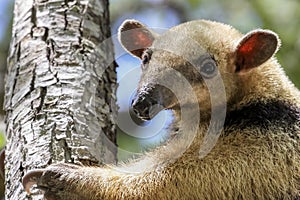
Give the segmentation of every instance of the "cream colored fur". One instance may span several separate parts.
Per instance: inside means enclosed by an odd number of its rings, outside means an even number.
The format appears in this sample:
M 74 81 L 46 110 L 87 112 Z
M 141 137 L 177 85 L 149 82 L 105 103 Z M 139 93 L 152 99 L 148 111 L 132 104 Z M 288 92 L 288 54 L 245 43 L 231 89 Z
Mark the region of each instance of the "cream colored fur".
M 245 129 L 241 131 L 233 127 L 221 136 L 216 145 L 206 157 L 199 159 L 199 152 L 203 136 L 207 129 L 209 121 L 205 118 L 199 127 L 187 121 L 183 121 L 184 127 L 190 127 L 190 133 L 198 129 L 196 136 L 187 150 L 179 158 L 168 161 L 180 151 L 182 141 L 180 139 L 172 141 L 164 146 L 158 148 L 141 159 L 118 167 L 113 166 L 103 168 L 83 167 L 69 172 L 66 176 L 70 183 L 66 189 L 79 194 L 77 199 L 89 199 L 93 200 L 104 199 L 173 199 L 209 199 L 214 200 L 243 199 L 247 200 L 256 199 L 266 200 L 270 199 L 292 199 L 300 195 L 300 130 L 299 123 L 292 125 L 297 131 L 292 138 L 282 129 L 274 127 L 270 131 L 258 127 Z M 238 74 L 234 73 L 234 66 L 233 59 L 235 49 L 243 35 L 230 26 L 215 22 L 202 20 L 189 22 L 172 28 L 171 30 L 192 38 L 204 47 L 206 51 L 214 56 L 224 82 L 228 104 L 228 110 L 233 110 L 254 101 L 260 101 L 265 102 L 271 99 L 282 100 L 300 108 L 300 93 L 289 80 L 274 56 L 262 65 L 247 72 Z M 158 54 L 152 53 L 153 62 L 160 63 L 164 66 L 176 68 L 181 60 L 172 59 L 172 55 L 162 53 Z M 203 103 L 203 87 L 193 86 L 199 98 Z M 178 48 L 179 53 L 186 53 L 187 44 Z M 209 105 L 198 104 L 203 112 L 208 111 Z M 158 38 L 152 45 L 160 45 L 161 40 Z M 54 166 L 48 169 L 60 171 L 61 169 Z M 191 110 L 190 117 L 199 115 Z M 189 134 L 189 131 L 184 132 L 180 131 L 176 134 Z M 171 39 L 165 44 L 173 44 Z M 196 52 L 188 51 L 191 56 Z M 149 76 L 155 73 L 154 69 Z

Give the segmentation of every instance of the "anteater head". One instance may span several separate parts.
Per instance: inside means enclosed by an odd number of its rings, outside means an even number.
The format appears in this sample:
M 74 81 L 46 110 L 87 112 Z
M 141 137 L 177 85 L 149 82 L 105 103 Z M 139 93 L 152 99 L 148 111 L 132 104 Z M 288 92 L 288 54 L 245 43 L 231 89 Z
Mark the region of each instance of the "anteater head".
M 202 20 L 188 22 L 172 28 L 160 35 L 154 32 L 139 22 L 134 20 L 126 20 L 121 26 L 119 30 L 119 38 L 122 45 L 127 51 L 141 60 L 142 73 L 135 98 L 132 103 L 132 107 L 135 113 L 141 118 L 148 121 L 163 109 L 171 109 L 178 110 L 183 106 L 188 106 L 197 105 L 200 109 L 205 111 L 211 109 L 211 98 L 217 99 L 224 99 L 217 96 L 222 94 L 219 79 L 221 78 L 226 90 L 225 95 L 225 100 L 216 103 L 219 104 L 227 104 L 235 100 L 239 96 L 243 94 L 239 88 L 245 84 L 246 76 L 268 61 L 277 50 L 280 42 L 277 35 L 274 32 L 266 30 L 255 30 L 243 35 L 239 32 L 231 27 L 220 23 Z M 190 91 L 186 89 L 186 82 L 188 82 L 197 98 L 190 98 Z M 213 94 L 210 92 L 213 88 Z

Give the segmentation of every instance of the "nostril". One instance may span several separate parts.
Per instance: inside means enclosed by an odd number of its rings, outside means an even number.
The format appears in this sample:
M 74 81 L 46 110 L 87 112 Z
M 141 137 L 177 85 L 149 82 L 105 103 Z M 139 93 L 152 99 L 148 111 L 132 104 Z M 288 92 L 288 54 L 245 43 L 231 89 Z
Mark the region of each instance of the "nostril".
M 149 113 L 150 115 L 150 109 L 152 105 L 151 101 L 148 100 L 150 99 L 142 98 L 138 98 L 132 102 L 131 109 L 136 116 L 144 120 L 149 120 L 150 118 Z
M 139 109 L 135 108 L 137 107 L 135 106 L 132 107 L 133 112 L 137 115 L 139 115 L 140 112 Z
M 149 117 L 150 109 L 149 107 L 145 108 L 143 111 L 144 115 Z
M 164 109 L 164 108 L 160 103 L 157 99 L 161 99 L 156 96 L 152 94 L 147 93 L 143 93 L 136 96 L 131 101 L 131 114 L 135 115 L 136 117 L 141 119 L 142 120 L 147 121 L 153 119 L 160 111 Z
M 135 114 L 137 114 L 139 116 L 148 116 L 149 114 L 149 107 L 152 106 L 144 103 L 134 103 L 132 106 L 132 108 Z
M 150 114 L 150 107 L 148 106 L 146 107 L 142 110 L 140 111 L 139 115 L 145 119 L 148 120 L 152 119 L 151 118 L 149 112 Z
M 146 121 L 148 121 L 143 119 L 142 119 L 137 112 L 139 111 L 135 110 L 131 107 L 129 110 L 129 114 L 130 114 L 132 120 L 138 125 L 143 126 L 147 125 Z

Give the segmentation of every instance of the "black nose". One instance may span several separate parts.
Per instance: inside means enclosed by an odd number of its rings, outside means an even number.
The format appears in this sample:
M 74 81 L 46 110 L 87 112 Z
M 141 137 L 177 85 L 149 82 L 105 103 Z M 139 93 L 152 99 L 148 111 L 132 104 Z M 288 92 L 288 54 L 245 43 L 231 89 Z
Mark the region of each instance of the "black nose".
M 133 111 L 137 116 L 139 118 L 146 121 L 146 120 L 150 120 L 160 112 L 163 108 L 156 100 L 150 97 L 141 96 L 136 99 L 132 101 L 132 109 Z
M 151 119 L 150 116 L 150 108 L 152 104 L 153 103 L 148 100 L 144 99 L 137 99 L 137 100 L 132 102 L 132 109 L 135 114 L 136 114 L 138 118 L 145 120 L 149 120 Z

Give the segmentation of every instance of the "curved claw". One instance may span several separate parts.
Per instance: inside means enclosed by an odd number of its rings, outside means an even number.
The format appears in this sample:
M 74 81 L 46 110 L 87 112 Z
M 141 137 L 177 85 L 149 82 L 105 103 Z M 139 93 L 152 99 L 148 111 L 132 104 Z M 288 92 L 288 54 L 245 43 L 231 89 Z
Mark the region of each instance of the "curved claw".
M 28 194 L 31 194 L 31 191 L 30 190 L 32 186 L 37 184 L 38 180 L 40 179 L 43 174 L 45 170 L 43 169 L 36 169 L 32 170 L 26 173 L 24 177 L 22 178 L 22 182 L 23 186 Z

